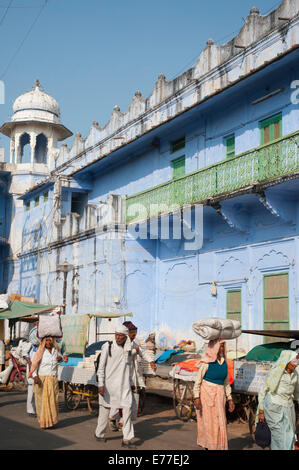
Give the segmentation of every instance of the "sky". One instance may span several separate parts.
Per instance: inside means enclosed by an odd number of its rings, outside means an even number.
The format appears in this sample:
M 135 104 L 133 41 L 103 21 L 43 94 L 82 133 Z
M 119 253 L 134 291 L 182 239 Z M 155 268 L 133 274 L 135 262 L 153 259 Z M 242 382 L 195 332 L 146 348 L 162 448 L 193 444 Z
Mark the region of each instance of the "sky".
M 262 15 L 269 13 L 282 2 L 277 0 L 127 0 L 0 0 L 0 80 L 5 84 L 5 103 L 0 105 L 0 124 L 11 119 L 13 101 L 20 95 L 34 87 L 35 80 L 39 79 L 44 90 L 56 99 L 60 105 L 62 123 L 74 133 L 79 132 L 86 137 L 94 119 L 103 127 L 108 121 L 115 105 L 119 106 L 122 112 L 126 112 L 136 91 L 140 90 L 144 97 L 149 96 L 160 73 L 164 74 L 167 80 L 173 79 L 194 65 L 201 51 L 205 48 L 207 40 L 211 38 L 218 44 L 225 44 L 237 34 L 253 6 L 258 7 Z M 9 161 L 9 138 L 0 135 L 0 146 L 5 148 L 5 160 Z M 72 146 L 73 136 L 65 142 Z

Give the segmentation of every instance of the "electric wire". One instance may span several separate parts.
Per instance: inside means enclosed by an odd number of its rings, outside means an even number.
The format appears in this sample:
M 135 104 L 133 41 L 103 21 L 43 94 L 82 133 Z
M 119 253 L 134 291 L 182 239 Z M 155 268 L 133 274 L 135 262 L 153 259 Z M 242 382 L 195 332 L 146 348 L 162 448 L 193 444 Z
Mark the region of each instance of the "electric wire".
M 0 20 L 0 27 L 4 21 L 5 18 L 8 12 L 11 7 L 13 0 L 10 0 L 10 2 L 6 8 L 6 9 L 1 19 Z
M 4 78 L 4 77 L 18 54 L 22 48 L 25 42 L 29 36 L 34 27 L 48 3 L 48 0 L 45 0 L 45 3 L 41 6 L 40 10 L 34 19 L 32 23 L 26 33 L 23 39 L 12 56 L 3 72 L 0 77 L 0 79 Z

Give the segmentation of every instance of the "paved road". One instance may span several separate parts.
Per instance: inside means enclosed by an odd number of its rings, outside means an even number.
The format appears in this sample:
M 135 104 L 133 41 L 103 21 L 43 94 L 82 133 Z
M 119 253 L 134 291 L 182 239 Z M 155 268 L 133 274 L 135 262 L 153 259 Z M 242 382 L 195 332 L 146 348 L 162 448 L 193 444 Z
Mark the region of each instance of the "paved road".
M 42 430 L 39 426 L 36 419 L 28 416 L 26 412 L 26 394 L 3 388 L 0 388 L 0 450 L 19 450 L 23 449 L 38 450 L 52 450 L 56 449 L 71 450 L 121 450 L 121 433 L 108 432 L 107 436 L 108 440 L 106 444 L 98 443 L 93 436 L 96 425 L 97 418 L 90 415 L 84 403 L 80 408 L 74 411 L 67 411 L 64 406 L 62 394 L 60 398 L 60 413 L 58 426 L 50 430 Z M 140 450 L 198 450 L 199 448 L 196 444 L 196 422 L 184 423 L 177 419 L 174 413 L 170 399 L 153 395 L 147 395 L 147 400 L 143 416 L 139 417 L 135 424 L 135 443 Z M 247 450 L 259 448 L 252 443 L 246 425 L 235 422 L 228 425 L 229 445 L 230 449 Z

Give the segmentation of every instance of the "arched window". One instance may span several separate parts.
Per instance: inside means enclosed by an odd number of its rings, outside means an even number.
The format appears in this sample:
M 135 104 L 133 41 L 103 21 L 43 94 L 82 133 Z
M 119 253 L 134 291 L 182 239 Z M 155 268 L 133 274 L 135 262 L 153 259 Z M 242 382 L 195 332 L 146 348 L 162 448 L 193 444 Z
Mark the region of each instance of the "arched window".
M 36 139 L 36 143 L 34 155 L 34 161 L 37 163 L 42 163 L 46 164 L 47 162 L 47 144 L 48 144 L 46 136 L 43 134 L 39 134 Z
M 30 137 L 28 133 L 24 133 L 21 137 L 20 140 L 20 163 L 30 163 L 31 159 L 31 152 L 30 141 Z

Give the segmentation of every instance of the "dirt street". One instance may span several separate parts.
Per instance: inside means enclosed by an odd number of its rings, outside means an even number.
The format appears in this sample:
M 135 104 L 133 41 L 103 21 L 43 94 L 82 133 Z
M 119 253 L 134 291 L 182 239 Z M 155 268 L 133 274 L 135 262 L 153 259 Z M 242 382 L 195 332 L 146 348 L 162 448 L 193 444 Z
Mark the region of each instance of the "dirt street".
M 24 449 L 37 450 L 53 450 L 57 449 L 72 450 L 121 450 L 121 433 L 108 431 L 107 436 L 108 440 L 106 444 L 97 442 L 94 438 L 94 434 L 97 418 L 89 414 L 85 401 L 77 410 L 69 411 L 65 409 L 62 393 L 60 397 L 60 409 L 59 422 L 55 428 L 43 431 L 39 426 L 37 420 L 27 415 L 26 410 L 26 394 L 7 389 L 3 387 L 0 391 L 0 450 L 19 450 Z M 196 445 L 196 422 L 184 423 L 176 418 L 171 399 L 148 394 L 146 398 L 144 413 L 135 423 L 135 444 L 139 450 L 197 450 L 201 449 Z M 230 449 L 242 450 L 259 449 L 252 442 L 246 425 L 235 422 L 228 425 L 229 445 Z

